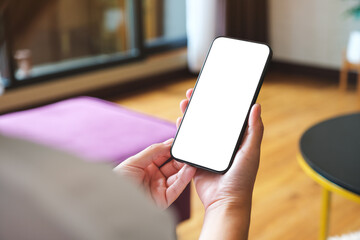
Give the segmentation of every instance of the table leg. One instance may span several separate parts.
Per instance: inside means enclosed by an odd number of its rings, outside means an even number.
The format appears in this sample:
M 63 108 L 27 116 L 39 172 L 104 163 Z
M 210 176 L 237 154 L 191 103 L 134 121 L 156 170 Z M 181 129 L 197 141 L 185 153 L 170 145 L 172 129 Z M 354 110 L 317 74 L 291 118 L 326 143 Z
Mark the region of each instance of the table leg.
M 325 188 L 323 188 L 322 191 L 322 201 L 321 212 L 320 231 L 320 235 L 319 239 L 321 240 L 325 240 L 327 239 L 329 224 L 329 214 L 331 199 L 331 192 Z
M 339 88 L 341 91 L 346 91 L 347 87 L 348 69 L 344 66 L 343 66 L 340 71 L 340 75 Z

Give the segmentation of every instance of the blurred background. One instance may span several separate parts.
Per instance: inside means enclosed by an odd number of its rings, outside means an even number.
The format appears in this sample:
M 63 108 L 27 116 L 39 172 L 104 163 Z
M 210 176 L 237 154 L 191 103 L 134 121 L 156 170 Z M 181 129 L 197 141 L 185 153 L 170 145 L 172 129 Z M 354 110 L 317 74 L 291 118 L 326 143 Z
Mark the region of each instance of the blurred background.
M 179 101 L 184 98 L 186 89 L 193 87 L 212 40 L 217 36 L 226 36 L 267 43 L 273 49 L 273 59 L 257 102 L 262 103 L 265 128 L 260 169 L 255 188 L 250 239 L 316 239 L 320 227 L 321 187 L 305 174 L 296 161 L 300 137 L 310 127 L 320 121 L 343 114 L 359 112 L 360 106 L 360 81 L 357 77 L 360 65 L 360 0 L 302 0 L 187 0 L 55 0 L 51 1 L 31 0 L 7 1 L 1 10 L 0 31 L 0 112 L 4 117 L 8 113 L 31 109 L 62 100 L 84 95 L 96 97 L 117 103 L 130 109 L 172 122 L 180 115 Z M 331 203 L 329 235 L 337 235 L 360 230 L 360 205 L 335 194 Z M 192 187 L 191 204 L 191 217 L 177 226 L 179 239 L 197 239 L 200 233 L 203 215 L 202 206 Z
M 112 1 L 90 0 L 73 1 L 63 0 L 43 4 L 37 8 L 42 8 L 37 16 L 31 16 L 37 18 L 31 26 L 26 26 L 32 30 L 16 32 L 16 38 L 9 36 L 8 56 L 10 56 L 13 66 L 13 72 L 7 77 L 3 74 L 3 78 L 11 78 L 16 81 L 25 80 L 29 82 L 44 76 L 48 78 L 57 76 L 61 73 L 87 71 L 91 67 L 99 68 L 99 65 L 105 66 L 114 63 L 118 64 L 128 62 L 134 59 L 139 59 L 148 50 L 170 45 L 180 45 L 185 46 L 186 42 L 185 15 L 185 1 L 141 1 L 141 6 L 139 1 L 116 0 Z M 2 27 L 6 33 L 6 16 Z M 17 84 L 8 82 L 9 87 Z

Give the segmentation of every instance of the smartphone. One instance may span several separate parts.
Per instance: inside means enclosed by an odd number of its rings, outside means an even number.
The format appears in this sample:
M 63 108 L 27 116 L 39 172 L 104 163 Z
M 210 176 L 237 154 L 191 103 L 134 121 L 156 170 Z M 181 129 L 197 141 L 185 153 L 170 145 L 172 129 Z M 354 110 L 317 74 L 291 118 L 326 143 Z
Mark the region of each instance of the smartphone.
M 229 169 L 241 142 L 244 133 L 247 126 L 247 121 L 250 110 L 256 100 L 261 87 L 266 69 L 270 61 L 272 53 L 270 47 L 265 44 L 258 43 L 224 37 L 218 37 L 213 41 L 194 88 L 194 90 L 175 137 L 171 149 L 171 154 L 174 159 L 194 166 L 200 168 L 219 173 L 224 173 Z

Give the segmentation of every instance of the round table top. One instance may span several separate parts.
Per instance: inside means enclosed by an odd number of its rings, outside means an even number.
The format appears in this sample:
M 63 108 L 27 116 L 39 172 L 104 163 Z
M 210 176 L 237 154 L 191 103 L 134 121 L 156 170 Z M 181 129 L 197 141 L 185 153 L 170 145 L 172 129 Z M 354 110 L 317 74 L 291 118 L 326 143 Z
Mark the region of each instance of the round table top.
M 354 114 L 346 115 L 327 120 L 317 124 L 306 131 L 301 138 L 300 143 L 300 150 L 303 157 L 310 167 L 328 180 L 338 185 L 343 188 L 360 195 L 360 113 Z

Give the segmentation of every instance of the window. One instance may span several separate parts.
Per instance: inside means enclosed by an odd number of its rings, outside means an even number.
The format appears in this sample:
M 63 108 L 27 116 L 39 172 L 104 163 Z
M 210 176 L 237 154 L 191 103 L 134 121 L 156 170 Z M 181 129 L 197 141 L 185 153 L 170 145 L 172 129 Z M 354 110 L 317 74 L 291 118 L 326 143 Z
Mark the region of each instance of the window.
M 144 26 L 145 44 L 145 48 L 149 50 L 158 50 L 170 48 L 176 46 L 186 45 L 186 25 L 185 4 L 185 0 L 144 0 Z
M 40 13 L 37 20 L 31 25 L 31 31 L 20 32 L 16 38 L 12 38 L 7 44 L 0 47 L 0 74 L 7 87 L 15 87 L 39 81 L 46 81 L 59 77 L 139 60 L 146 54 L 186 45 L 185 14 L 185 0 L 179 0 L 55 0 L 53 4 L 48 4 Z M 5 20 L 5 25 L 0 27 L 7 28 Z M 2 33 L 0 29 L 0 39 Z

